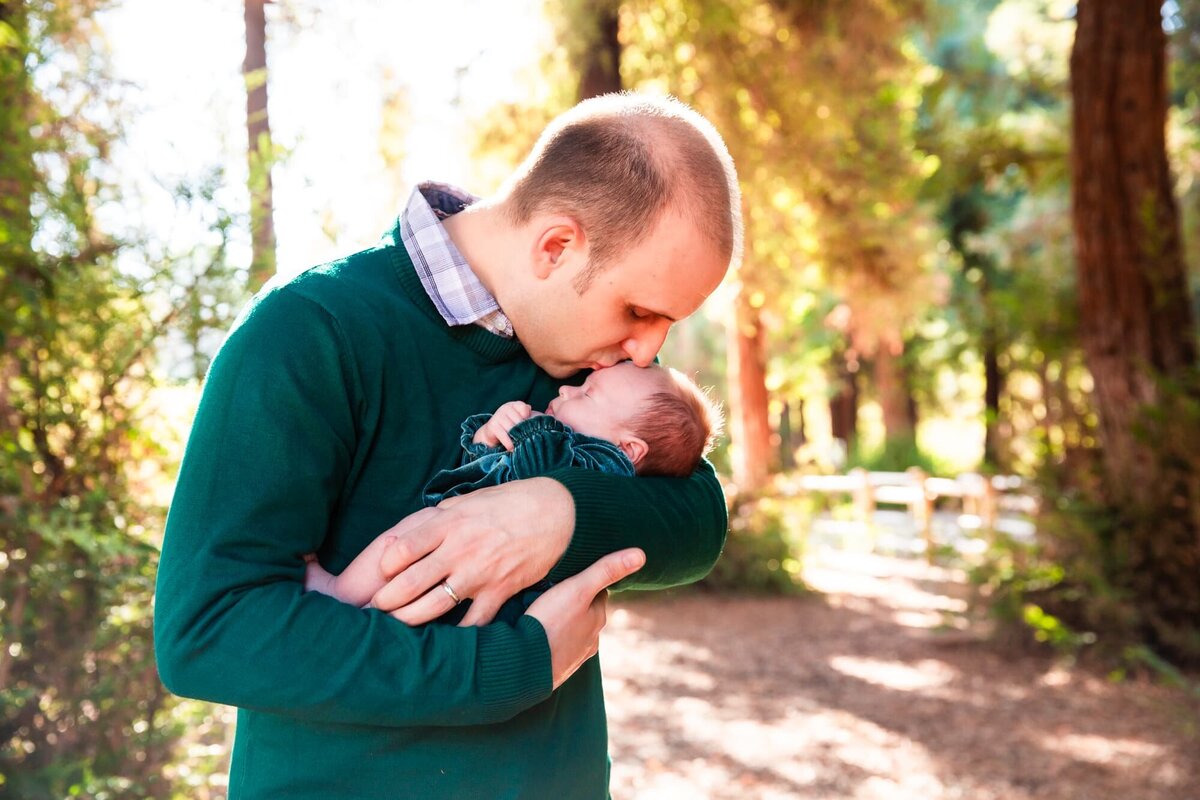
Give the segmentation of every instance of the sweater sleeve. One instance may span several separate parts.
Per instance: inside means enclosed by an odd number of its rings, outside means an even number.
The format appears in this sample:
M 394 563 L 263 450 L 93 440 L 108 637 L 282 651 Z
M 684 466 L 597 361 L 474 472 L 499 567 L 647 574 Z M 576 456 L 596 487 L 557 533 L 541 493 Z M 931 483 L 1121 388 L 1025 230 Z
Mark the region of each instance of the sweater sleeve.
M 230 335 L 212 365 L 188 443 L 167 522 L 157 582 L 155 644 L 160 675 L 167 687 L 178 694 L 312 721 L 386 726 L 487 724 L 505 720 L 551 695 L 550 654 L 544 631 L 533 618 L 475 628 L 434 625 L 411 628 L 383 613 L 354 608 L 319 593 L 303 593 L 304 554 L 316 550 L 326 535 L 354 457 L 360 392 L 356 369 L 336 320 L 321 307 L 284 287 L 263 297 Z
M 576 468 L 556 470 L 546 474 L 564 485 L 574 498 L 575 526 L 567 551 L 548 575 L 555 582 L 580 571 L 607 553 L 628 547 L 639 547 L 647 554 L 645 567 L 616 586 L 620 589 L 657 589 L 698 581 L 712 569 L 724 546 L 728 521 L 723 491 L 710 463 L 703 460 L 689 478 L 629 477 Z
M 509 433 L 514 445 L 511 461 L 512 480 L 544 475 L 557 469 L 575 467 L 629 476 L 636 474 L 634 466 L 618 447 L 610 442 L 577 434 L 550 415 L 537 415 L 514 425 Z

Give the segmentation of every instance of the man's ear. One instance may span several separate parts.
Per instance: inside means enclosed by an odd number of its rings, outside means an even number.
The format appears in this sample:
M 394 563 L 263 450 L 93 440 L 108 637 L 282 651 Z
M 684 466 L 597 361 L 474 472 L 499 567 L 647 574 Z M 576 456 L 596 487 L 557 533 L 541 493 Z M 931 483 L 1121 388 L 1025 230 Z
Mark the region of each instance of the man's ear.
M 617 444 L 634 465 L 638 467 L 648 452 L 648 447 L 644 440 L 630 434 L 625 434 Z
M 545 279 L 557 269 L 577 259 L 586 261 L 586 239 L 581 224 L 574 218 L 567 215 L 554 215 L 542 219 L 541 231 L 535 243 L 533 256 L 534 272 L 537 278 Z

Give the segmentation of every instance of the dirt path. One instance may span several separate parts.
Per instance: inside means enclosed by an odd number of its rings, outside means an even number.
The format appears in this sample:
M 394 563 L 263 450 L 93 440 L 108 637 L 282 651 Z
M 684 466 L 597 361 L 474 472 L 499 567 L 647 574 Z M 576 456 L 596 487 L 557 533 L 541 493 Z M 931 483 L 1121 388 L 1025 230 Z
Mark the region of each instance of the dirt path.
M 933 631 L 947 613 L 962 609 L 961 576 L 914 561 L 841 556 L 805 576 L 824 598 L 742 599 L 699 595 L 615 602 L 601 650 L 608 698 L 614 800 L 673 798 L 867 798 L 874 800 L 1047 800 L 1200 800 L 1200 703 L 1182 692 L 1138 682 L 1116 683 L 1036 657 L 982 646 L 971 636 Z

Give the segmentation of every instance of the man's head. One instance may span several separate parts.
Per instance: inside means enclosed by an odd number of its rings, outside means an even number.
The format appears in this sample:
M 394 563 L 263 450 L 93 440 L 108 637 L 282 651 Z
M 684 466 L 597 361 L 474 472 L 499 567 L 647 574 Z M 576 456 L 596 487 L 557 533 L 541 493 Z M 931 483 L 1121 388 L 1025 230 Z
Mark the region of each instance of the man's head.
M 493 281 L 493 290 L 531 357 L 549 373 L 562 377 L 586 367 L 606 367 L 628 358 L 645 367 L 654 359 L 671 324 L 695 311 L 741 254 L 740 194 L 734 167 L 720 136 L 705 119 L 674 99 L 618 94 L 586 100 L 554 121 L 492 204 L 518 236 L 513 237 L 520 252 L 502 281 Z
M 565 386 L 546 409 L 547 413 L 578 432 L 617 444 L 634 464 L 638 474 L 684 477 L 691 474 L 720 431 L 722 422 L 719 410 L 707 394 L 677 371 L 656 365 L 641 369 L 628 361 L 593 373 L 579 387 Z

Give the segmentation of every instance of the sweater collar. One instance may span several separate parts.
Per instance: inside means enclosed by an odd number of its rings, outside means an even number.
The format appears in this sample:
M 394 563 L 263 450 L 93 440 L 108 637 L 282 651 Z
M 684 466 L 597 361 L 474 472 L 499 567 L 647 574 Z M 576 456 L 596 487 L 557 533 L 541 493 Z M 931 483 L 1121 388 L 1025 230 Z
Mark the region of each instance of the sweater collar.
M 478 201 L 478 197 L 452 185 L 433 182 L 423 182 L 416 187 L 399 219 L 402 242 L 426 291 L 443 319 L 451 326 L 477 324 L 501 336 L 512 337 L 513 331 L 511 323 L 492 294 L 484 285 L 449 236 L 441 222 Z
M 491 361 L 498 362 L 509 360 L 525 353 L 524 348 L 516 338 L 507 338 L 491 332 L 475 324 L 450 326 L 442 317 L 418 275 L 411 258 L 402 241 L 402 217 L 397 219 L 391 230 L 383 237 L 380 246 L 387 250 L 402 288 L 416 306 L 431 319 L 445 327 L 449 336 Z

